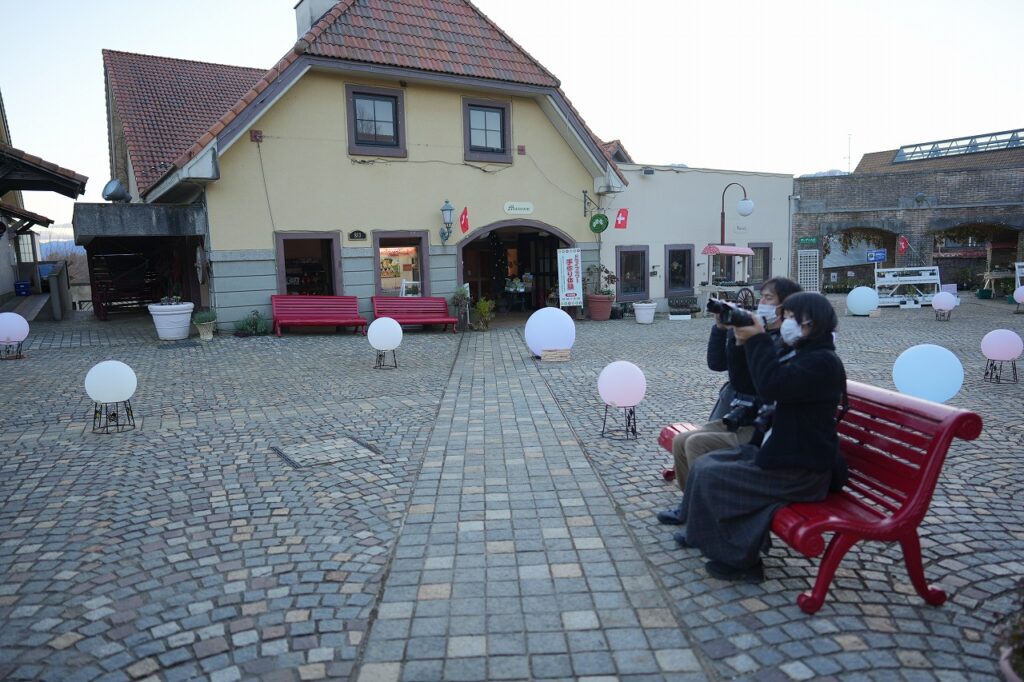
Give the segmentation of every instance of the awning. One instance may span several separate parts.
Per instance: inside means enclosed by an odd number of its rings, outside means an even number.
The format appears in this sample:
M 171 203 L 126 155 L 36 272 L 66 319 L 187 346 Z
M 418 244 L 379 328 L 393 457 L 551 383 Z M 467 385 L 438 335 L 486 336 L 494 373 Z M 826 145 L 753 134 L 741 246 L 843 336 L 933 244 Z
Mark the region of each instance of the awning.
M 199 203 L 183 205 L 133 203 L 110 203 L 104 204 L 75 202 L 72 221 L 76 245 L 85 245 L 96 237 L 171 237 L 202 236 L 207 234 L 207 219 L 204 207 Z
M 751 248 L 726 245 L 709 244 L 700 252 L 704 255 L 748 256 L 753 256 L 754 254 Z
M 33 225 L 38 225 L 42 227 L 48 227 L 54 222 L 46 217 L 9 204 L 0 202 L 0 218 L 7 218 L 6 222 L 10 224 L 15 233 L 20 234 L 28 232 Z

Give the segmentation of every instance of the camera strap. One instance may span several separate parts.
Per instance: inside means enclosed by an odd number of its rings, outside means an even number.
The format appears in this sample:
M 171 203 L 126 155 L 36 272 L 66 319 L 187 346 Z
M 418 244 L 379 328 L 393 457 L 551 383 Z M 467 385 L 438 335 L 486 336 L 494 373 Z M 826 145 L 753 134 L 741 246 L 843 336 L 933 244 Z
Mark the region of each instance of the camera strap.
M 835 420 L 837 424 L 842 421 L 849 409 L 849 401 L 847 389 L 847 376 L 844 367 L 840 360 L 840 367 L 842 383 L 841 406 Z

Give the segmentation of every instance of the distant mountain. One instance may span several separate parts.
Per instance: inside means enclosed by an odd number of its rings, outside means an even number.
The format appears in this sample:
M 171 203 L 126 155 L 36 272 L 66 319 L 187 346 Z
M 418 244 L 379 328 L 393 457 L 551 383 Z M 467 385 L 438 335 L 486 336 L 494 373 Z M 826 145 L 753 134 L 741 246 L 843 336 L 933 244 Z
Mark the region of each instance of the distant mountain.
M 837 169 L 831 169 L 826 171 L 822 171 L 800 175 L 799 178 L 825 177 L 849 175 L 848 172 Z
M 51 254 L 58 253 L 65 254 L 69 252 L 85 254 L 84 247 L 76 245 L 74 240 L 53 240 L 51 241 L 41 241 L 38 243 L 41 259 L 48 260 Z

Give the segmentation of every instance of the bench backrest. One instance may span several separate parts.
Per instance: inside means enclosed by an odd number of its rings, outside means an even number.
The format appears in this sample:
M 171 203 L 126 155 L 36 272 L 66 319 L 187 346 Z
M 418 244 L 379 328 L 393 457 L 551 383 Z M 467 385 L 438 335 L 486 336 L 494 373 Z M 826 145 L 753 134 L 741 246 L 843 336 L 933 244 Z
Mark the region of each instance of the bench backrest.
M 904 394 L 848 380 L 849 409 L 838 427 L 840 446 L 850 470 L 850 477 L 843 494 L 851 495 L 896 523 L 918 524 L 928 509 L 949 446 L 954 436 L 971 441 L 981 433 L 982 421 L 978 415 L 969 411 L 915 398 Z
M 448 301 L 442 297 L 403 297 L 373 296 L 372 301 L 375 317 L 388 316 L 396 314 L 401 315 L 432 315 L 449 316 Z
M 358 300 L 356 296 L 293 295 L 272 295 L 271 299 L 273 315 L 278 316 L 292 314 L 313 314 L 320 313 L 333 314 L 350 317 L 358 317 Z

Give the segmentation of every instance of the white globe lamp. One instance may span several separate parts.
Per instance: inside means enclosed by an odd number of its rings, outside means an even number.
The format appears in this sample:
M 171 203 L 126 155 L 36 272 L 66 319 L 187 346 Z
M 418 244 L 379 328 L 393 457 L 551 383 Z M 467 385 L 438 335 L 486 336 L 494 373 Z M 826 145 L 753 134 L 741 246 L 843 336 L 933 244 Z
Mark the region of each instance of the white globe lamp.
M 101 433 L 120 432 L 134 428 L 135 424 L 133 411 L 130 401 L 138 386 L 137 376 L 130 366 L 120 361 L 108 360 L 99 363 L 91 368 L 87 374 L 84 382 L 86 393 L 94 401 L 93 422 L 93 433 Z
M 962 364 L 955 354 L 943 347 L 932 344 L 920 344 L 907 349 L 895 361 L 892 372 L 894 384 L 900 392 L 934 402 L 943 403 L 955 396 L 963 384 L 964 372 Z
M 866 316 L 878 308 L 879 302 L 879 298 L 877 292 L 873 288 L 865 286 L 859 286 L 850 291 L 847 297 L 847 309 L 850 314 L 856 316 Z
M 647 385 L 645 376 L 640 368 L 628 361 L 615 361 L 606 366 L 599 375 L 598 382 L 599 395 L 606 406 L 602 430 L 603 437 L 607 429 L 607 416 L 609 407 L 623 409 L 627 426 L 625 432 L 627 439 L 630 435 L 637 438 L 635 408 L 645 397 Z
M 401 343 L 403 336 L 401 325 L 394 318 L 381 317 L 374 320 L 369 326 L 367 332 L 368 343 L 377 351 L 377 358 L 374 369 L 397 368 L 397 362 L 395 351 Z M 386 354 L 391 351 L 393 361 L 390 365 L 386 363 Z
M 0 314 L 0 358 L 7 359 L 22 359 L 21 347 L 29 332 L 29 325 L 27 320 L 19 314 L 8 312 Z
M 524 334 L 526 343 L 532 355 L 539 358 L 544 350 L 570 350 L 574 344 L 576 333 L 574 321 L 562 308 L 546 307 L 538 310 L 531 315 L 526 324 Z

